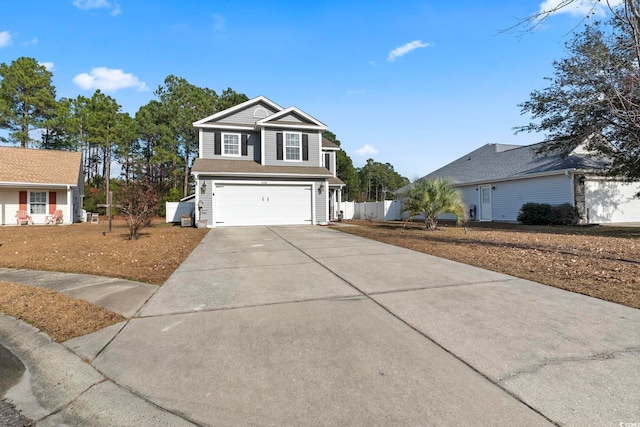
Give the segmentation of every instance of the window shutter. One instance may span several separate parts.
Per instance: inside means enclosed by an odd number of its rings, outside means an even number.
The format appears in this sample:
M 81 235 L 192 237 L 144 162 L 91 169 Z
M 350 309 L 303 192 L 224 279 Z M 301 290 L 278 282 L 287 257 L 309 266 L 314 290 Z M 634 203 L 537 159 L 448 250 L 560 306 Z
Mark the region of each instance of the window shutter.
M 221 155 L 221 136 L 220 132 L 215 132 L 214 137 L 214 154 L 217 155 Z
M 282 132 L 278 132 L 277 134 L 276 132 L 276 142 L 277 148 L 276 146 L 277 152 L 277 160 L 283 160 L 283 134 Z
M 247 156 L 248 154 L 248 136 L 246 135 L 242 135 L 241 138 L 241 155 L 243 156 Z
M 302 160 L 304 161 L 308 161 L 309 159 L 308 137 L 308 135 L 306 134 L 302 134 Z
M 330 155 L 329 153 L 325 153 L 324 159 L 325 165 L 325 167 L 329 170 L 331 170 L 330 163 Z
M 51 192 L 49 192 L 49 214 L 54 214 L 56 209 L 56 197 L 57 193 L 53 191 Z
M 19 210 L 26 211 L 27 209 L 27 191 L 20 191 L 19 194 Z

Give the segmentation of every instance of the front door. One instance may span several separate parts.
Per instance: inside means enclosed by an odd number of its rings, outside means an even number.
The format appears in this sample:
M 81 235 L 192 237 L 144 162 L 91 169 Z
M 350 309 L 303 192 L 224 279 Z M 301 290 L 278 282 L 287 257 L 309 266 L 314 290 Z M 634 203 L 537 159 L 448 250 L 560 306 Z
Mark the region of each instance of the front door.
M 492 221 L 491 202 L 491 186 L 481 186 L 480 189 L 480 215 L 479 217 L 480 221 Z

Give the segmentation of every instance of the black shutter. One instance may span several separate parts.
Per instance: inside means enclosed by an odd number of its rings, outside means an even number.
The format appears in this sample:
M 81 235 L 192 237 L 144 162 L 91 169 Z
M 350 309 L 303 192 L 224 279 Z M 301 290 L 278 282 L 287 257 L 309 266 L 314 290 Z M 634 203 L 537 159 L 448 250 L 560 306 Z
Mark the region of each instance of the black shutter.
M 215 132 L 214 137 L 214 154 L 217 155 L 221 155 L 221 135 L 219 132 Z
M 325 165 L 326 168 L 330 170 L 331 170 L 330 163 L 330 155 L 329 153 L 325 153 L 324 159 Z
M 276 133 L 277 156 L 277 160 L 283 160 L 283 133 L 281 132 L 277 132 L 279 133 Z
M 304 161 L 308 161 L 309 159 L 308 139 L 308 135 L 306 134 L 302 134 L 302 160 Z
M 248 146 L 247 142 L 248 140 L 248 136 L 246 135 L 242 135 L 241 138 L 242 139 L 241 146 L 241 155 L 243 156 L 247 156 L 248 154 Z

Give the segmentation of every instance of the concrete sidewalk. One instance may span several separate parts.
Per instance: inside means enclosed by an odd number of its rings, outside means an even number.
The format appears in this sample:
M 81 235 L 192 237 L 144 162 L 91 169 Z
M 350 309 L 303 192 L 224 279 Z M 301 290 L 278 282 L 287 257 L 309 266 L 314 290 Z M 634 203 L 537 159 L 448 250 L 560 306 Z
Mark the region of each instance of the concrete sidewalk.
M 253 227 L 213 229 L 183 264 L 128 323 L 76 339 L 66 345 L 91 364 L 79 362 L 83 367 L 72 403 L 44 401 L 46 415 L 37 425 L 129 425 L 122 420 L 138 405 L 137 425 L 271 425 L 550 425 L 618 425 L 640 421 L 640 311 L 320 227 Z M 35 385 L 49 369 L 42 369 L 31 378 Z M 135 398 L 129 406 L 122 406 L 127 393 Z

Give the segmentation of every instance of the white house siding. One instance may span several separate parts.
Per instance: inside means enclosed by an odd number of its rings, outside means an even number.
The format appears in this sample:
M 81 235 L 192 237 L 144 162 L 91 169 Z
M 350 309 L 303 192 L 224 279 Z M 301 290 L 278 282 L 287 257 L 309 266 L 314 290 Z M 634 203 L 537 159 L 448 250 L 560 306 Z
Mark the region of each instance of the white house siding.
M 544 203 L 555 205 L 565 203 L 574 204 L 573 197 L 573 182 L 570 176 L 558 175 L 532 178 L 459 187 L 462 192 L 463 200 L 469 209 L 472 205 L 476 205 L 476 220 L 480 214 L 480 193 L 479 188 L 484 185 L 492 186 L 491 197 L 491 221 L 517 221 L 518 214 L 522 205 L 529 202 Z
M 281 130 L 273 130 L 269 129 L 265 131 L 265 165 L 292 166 L 321 166 L 322 162 L 320 158 L 320 149 L 321 139 L 319 133 L 316 131 L 307 132 L 299 131 L 308 135 L 308 141 L 309 161 L 291 161 L 277 160 L 276 139 L 276 133 L 285 131 Z M 297 130 L 292 132 L 298 132 Z
M 16 222 L 15 218 L 15 214 L 19 207 L 18 193 L 12 190 L 4 189 L 0 189 L 0 225 L 6 225 L 10 224 L 14 225 Z
M 19 191 L 25 191 L 29 192 L 36 191 L 46 192 L 46 205 L 45 214 L 31 215 L 34 224 L 44 224 L 49 213 L 49 193 L 55 190 L 47 188 L 30 188 L 28 189 L 0 189 L 0 225 L 16 225 L 16 212 L 20 209 L 19 198 Z M 64 223 L 69 224 L 73 222 L 79 214 L 73 208 L 77 208 L 78 204 L 69 205 L 67 194 L 67 189 L 63 190 L 56 190 L 56 205 L 55 209 L 62 210 Z M 71 197 L 79 197 L 77 190 Z M 27 196 L 27 210 L 29 210 L 29 196 Z
M 229 131 L 229 133 L 237 133 L 241 135 L 250 135 L 247 141 L 247 156 L 233 156 L 215 155 L 215 132 L 224 132 L 217 130 L 203 129 L 202 150 L 202 158 L 213 159 L 217 159 L 249 161 L 255 161 L 260 162 L 261 159 L 260 154 L 260 133 L 254 133 L 234 131 Z
M 253 125 L 259 120 L 275 113 L 275 110 L 263 103 L 260 103 L 245 109 L 217 120 L 218 123 L 227 123 Z
M 585 206 L 587 211 L 588 221 L 591 223 L 604 223 L 635 222 L 640 221 L 640 199 L 633 196 L 640 191 L 640 183 L 627 183 L 611 181 L 597 180 L 589 180 L 585 182 Z

